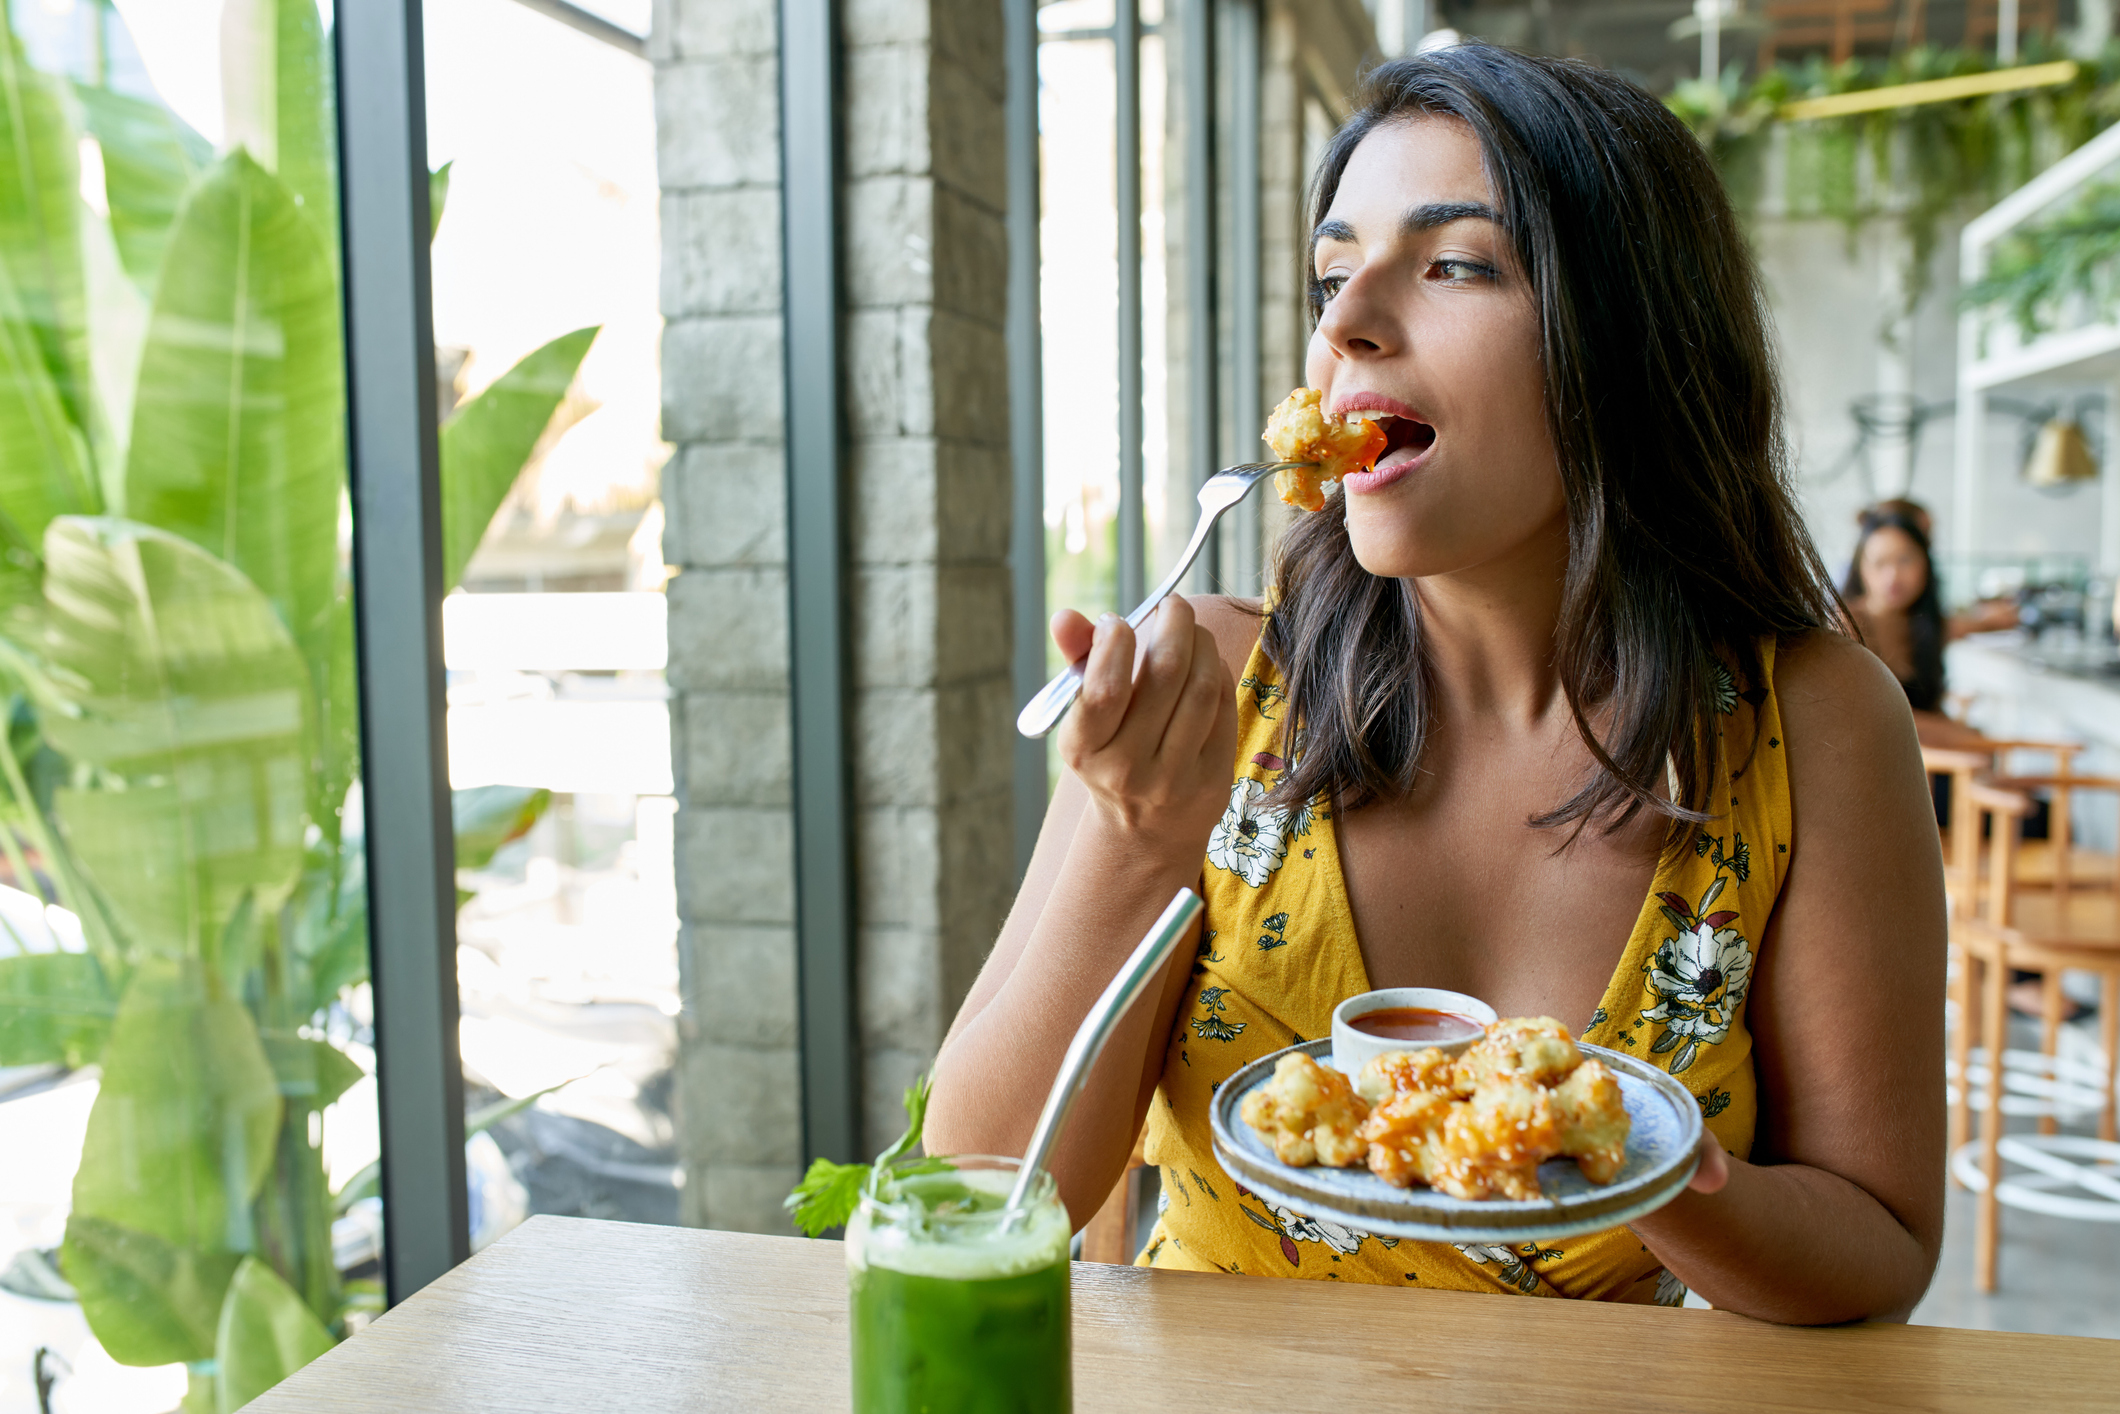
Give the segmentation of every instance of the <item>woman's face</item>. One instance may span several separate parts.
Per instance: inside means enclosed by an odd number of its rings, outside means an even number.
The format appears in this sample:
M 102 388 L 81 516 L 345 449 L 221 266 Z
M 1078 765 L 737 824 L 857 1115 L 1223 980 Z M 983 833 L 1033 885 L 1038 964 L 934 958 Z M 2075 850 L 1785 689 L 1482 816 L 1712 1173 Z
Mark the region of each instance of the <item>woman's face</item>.
M 1866 607 L 1874 611 L 1903 613 L 1909 610 L 1927 586 L 1928 574 L 1921 548 L 1912 536 L 1896 526 L 1884 526 L 1872 532 L 1862 543 L 1859 554 L 1859 569 Z
M 1565 512 L 1558 463 L 1546 420 L 1539 324 L 1531 293 L 1502 229 L 1478 144 L 1468 127 L 1454 119 L 1427 117 L 1381 125 L 1356 146 L 1316 238 L 1315 272 L 1326 300 L 1308 350 L 1307 375 L 1332 413 L 1367 412 L 1381 420 L 1390 441 L 1375 469 L 1345 480 L 1347 525 L 1354 554 L 1371 574 L 1398 577 L 1448 574 L 1490 564 L 1534 544 L 1565 543 Z

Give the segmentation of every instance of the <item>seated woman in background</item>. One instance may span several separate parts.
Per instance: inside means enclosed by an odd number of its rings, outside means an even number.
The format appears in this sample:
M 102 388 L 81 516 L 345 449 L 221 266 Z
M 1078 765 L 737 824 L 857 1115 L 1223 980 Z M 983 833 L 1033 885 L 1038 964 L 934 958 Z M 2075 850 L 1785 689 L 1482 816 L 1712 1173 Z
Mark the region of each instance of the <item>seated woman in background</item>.
M 1911 502 L 1883 502 L 1864 511 L 1859 518 L 1860 535 L 1843 588 L 1843 597 L 1858 637 L 1889 667 L 1906 694 L 1923 746 L 1970 750 L 1983 750 L 1987 739 L 1978 731 L 1945 715 L 1942 710 L 1945 689 L 1944 644 L 1954 633 L 1942 610 L 1925 518 Z

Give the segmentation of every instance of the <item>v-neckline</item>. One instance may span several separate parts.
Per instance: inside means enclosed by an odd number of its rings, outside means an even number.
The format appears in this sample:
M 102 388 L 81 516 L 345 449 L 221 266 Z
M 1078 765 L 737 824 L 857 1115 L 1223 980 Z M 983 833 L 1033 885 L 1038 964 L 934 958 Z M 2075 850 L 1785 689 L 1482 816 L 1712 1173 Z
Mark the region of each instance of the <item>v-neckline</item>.
M 1684 866 L 1684 856 L 1674 850 L 1661 850 L 1636 919 L 1621 942 L 1613 968 L 1591 1017 L 1578 1027 L 1572 1020 L 1568 1023 L 1579 1039 L 1588 1037 L 1607 1015 L 1616 1015 L 1614 1003 L 1639 989 L 1630 987 L 1629 956 L 1646 923 L 1657 916 L 1661 893 L 1670 892 Z M 1321 813 L 1317 823 L 1328 835 L 1330 867 L 1320 873 L 1331 901 L 1346 922 L 1344 933 L 1357 986 L 1346 994 L 1351 997 L 1375 990 L 1345 881 L 1343 852 L 1339 842 L 1337 806 Z

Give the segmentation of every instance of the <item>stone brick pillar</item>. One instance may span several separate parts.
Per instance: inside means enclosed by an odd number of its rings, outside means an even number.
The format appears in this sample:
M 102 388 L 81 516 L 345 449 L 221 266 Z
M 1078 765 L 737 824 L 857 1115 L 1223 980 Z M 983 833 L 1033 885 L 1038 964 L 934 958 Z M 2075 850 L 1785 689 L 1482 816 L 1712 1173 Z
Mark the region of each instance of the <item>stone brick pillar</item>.
M 851 0 L 844 13 L 846 117 L 851 474 L 860 1015 L 866 1144 L 879 1149 L 903 1129 L 902 1090 L 927 1066 L 1000 927 L 1014 888 L 1008 536 L 1011 498 L 1005 309 L 1007 268 L 1002 17 L 998 0 Z
M 847 461 L 854 700 L 848 704 L 855 787 L 859 1018 L 863 1053 L 865 1146 L 878 1149 L 903 1127 L 898 1094 L 927 1063 L 995 935 L 1011 894 L 1007 417 L 1001 27 L 997 0 L 848 0 L 844 13 Z M 682 570 L 669 589 L 682 972 L 678 1111 L 687 1223 L 787 1232 L 779 1202 L 802 1168 L 796 999 L 781 359 L 781 285 L 776 8 L 772 0 L 660 0 L 654 30 L 663 229 L 664 437 L 678 448 L 664 472 L 667 560 Z

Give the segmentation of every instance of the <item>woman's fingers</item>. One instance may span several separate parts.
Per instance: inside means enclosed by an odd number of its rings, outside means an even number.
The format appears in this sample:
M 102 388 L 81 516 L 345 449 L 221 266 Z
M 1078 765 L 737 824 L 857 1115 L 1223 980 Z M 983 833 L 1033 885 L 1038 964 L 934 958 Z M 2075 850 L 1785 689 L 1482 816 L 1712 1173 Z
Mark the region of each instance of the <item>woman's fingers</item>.
M 1729 1171 L 1727 1155 L 1713 1134 L 1704 1131 L 1700 1146 L 1700 1161 L 1695 1174 L 1688 1184 L 1690 1190 L 1706 1194 L 1712 1194 L 1722 1189 L 1728 1181 Z
M 1095 628 L 1094 623 L 1075 609 L 1061 609 L 1052 616 L 1049 627 L 1053 639 L 1065 662 L 1074 663 L 1088 654 L 1093 644 Z
M 1199 756 L 1202 746 L 1209 740 L 1225 707 L 1233 714 L 1233 694 L 1213 636 L 1205 627 L 1195 624 L 1191 630 L 1192 648 L 1186 676 L 1161 737 L 1158 753 L 1174 762 L 1191 763 Z
M 1114 743 L 1145 759 L 1156 756 L 1172 714 L 1192 667 L 1194 619 L 1191 607 L 1180 595 L 1169 595 L 1144 624 L 1138 665 L 1134 674 L 1132 699 Z
M 1083 684 L 1077 703 L 1063 724 L 1063 757 L 1073 765 L 1079 757 L 1108 748 L 1127 720 L 1133 692 L 1134 634 L 1123 618 L 1115 614 L 1104 614 L 1094 625 L 1093 641 L 1087 650 Z

